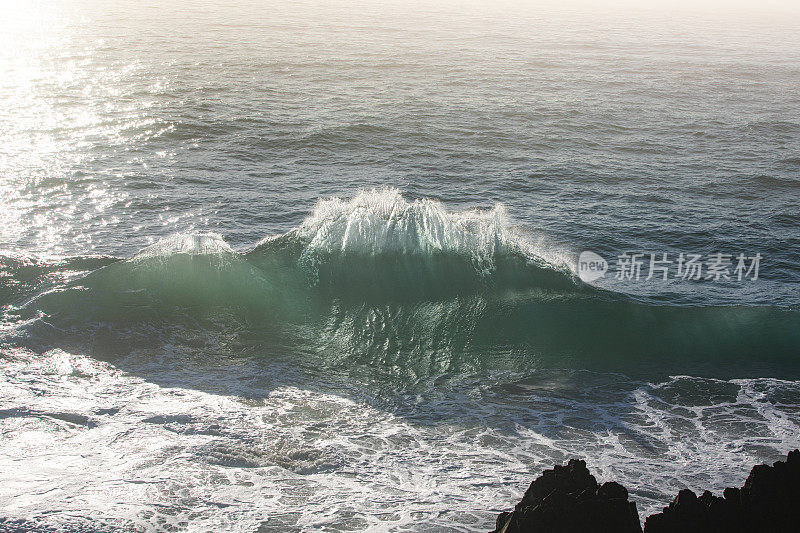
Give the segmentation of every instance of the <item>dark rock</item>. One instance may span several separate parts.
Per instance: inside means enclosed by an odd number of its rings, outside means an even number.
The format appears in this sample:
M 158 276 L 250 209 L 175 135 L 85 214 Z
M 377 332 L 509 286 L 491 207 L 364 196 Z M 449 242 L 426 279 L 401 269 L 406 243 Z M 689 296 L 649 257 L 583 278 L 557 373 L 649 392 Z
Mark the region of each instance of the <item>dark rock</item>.
M 566 466 L 557 466 L 545 472 L 531 484 L 520 502 L 511 513 L 501 513 L 497 518 L 496 533 L 613 533 L 642 532 L 635 504 L 628 501 L 628 491 L 621 485 L 612 481 L 599 487 L 596 480 L 589 472 L 584 461 L 572 459 Z
M 800 449 L 788 453 L 786 461 L 775 462 L 772 466 L 760 465 L 754 467 L 742 488 L 725 488 L 722 497 L 715 496 L 707 490 L 699 497 L 690 489 L 683 489 L 663 511 L 647 518 L 644 533 L 792 533 L 800 531 Z M 512 512 L 501 513 L 497 519 L 495 533 L 622 533 L 642 531 L 634 502 L 629 502 L 626 488 L 615 482 L 608 482 L 600 486 L 589 472 L 584 461 L 572 459 L 566 466 L 557 466 L 545 472 L 531 484 L 520 502 Z
M 618 499 L 627 500 L 628 496 L 627 488 L 614 481 L 605 483 L 599 488 L 597 493 L 599 497 L 607 499 Z
M 683 489 L 669 506 L 662 511 L 647 518 L 644 529 L 645 533 L 686 533 L 701 532 L 706 533 L 773 532 L 778 533 L 800 531 L 800 462 L 800 451 L 796 450 L 788 454 L 786 462 L 778 461 L 772 466 L 762 465 L 754 466 L 742 489 L 726 488 L 720 498 L 707 491 L 698 499 L 692 491 Z

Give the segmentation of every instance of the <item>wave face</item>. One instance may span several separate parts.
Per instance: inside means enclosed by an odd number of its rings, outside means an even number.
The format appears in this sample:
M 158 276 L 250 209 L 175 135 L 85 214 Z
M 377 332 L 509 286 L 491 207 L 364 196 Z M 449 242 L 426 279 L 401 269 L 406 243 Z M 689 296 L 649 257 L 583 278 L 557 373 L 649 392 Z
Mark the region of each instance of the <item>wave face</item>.
M 303 224 L 285 234 L 264 240 L 248 252 L 235 252 L 216 234 L 177 235 L 144 249 L 129 260 L 111 262 L 81 278 L 42 293 L 19 308 L 20 317 L 31 320 L 27 331 L 47 336 L 104 331 L 105 335 L 152 338 L 200 328 L 212 337 L 221 332 L 238 332 L 251 343 L 290 347 L 334 365 L 362 365 L 412 379 L 473 370 L 527 370 L 544 367 L 574 367 L 628 372 L 692 370 L 714 375 L 765 368 L 779 375 L 793 375 L 800 344 L 800 315 L 795 311 L 770 307 L 719 306 L 689 307 L 637 302 L 629 296 L 591 287 L 576 279 L 565 257 L 526 241 L 510 225 L 501 206 L 483 212 L 449 212 L 436 200 L 406 201 L 396 190 L 364 192 L 349 200 L 323 199 Z

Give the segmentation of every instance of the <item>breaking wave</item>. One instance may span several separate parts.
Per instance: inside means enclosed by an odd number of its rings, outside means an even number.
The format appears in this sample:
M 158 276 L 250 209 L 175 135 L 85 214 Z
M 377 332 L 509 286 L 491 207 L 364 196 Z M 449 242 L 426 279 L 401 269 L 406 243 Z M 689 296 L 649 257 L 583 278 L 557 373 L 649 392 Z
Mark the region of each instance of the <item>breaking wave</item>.
M 434 200 L 407 201 L 395 190 L 364 192 L 345 202 L 337 198 L 320 201 L 309 218 L 288 233 L 263 240 L 251 250 L 237 253 L 217 234 L 178 235 L 152 245 L 126 261 L 103 260 L 98 269 L 61 285 L 40 284 L 41 292 L 14 309 L 29 325 L 26 335 L 75 334 L 93 338 L 86 326 L 118 336 L 148 330 L 146 336 L 171 334 L 176 326 L 218 334 L 237 332 L 261 346 L 270 343 L 314 354 L 332 364 L 365 364 L 414 378 L 452 372 L 558 366 L 623 370 L 639 367 L 668 373 L 673 368 L 718 374 L 723 370 L 767 368 L 776 375 L 794 375 L 800 350 L 800 319 L 797 312 L 769 307 L 680 307 L 637 303 L 627 296 L 594 288 L 576 279 L 566 258 L 522 239 L 510 225 L 501 205 L 487 211 L 451 212 Z M 20 268 L 5 260 L 6 280 L 15 280 Z

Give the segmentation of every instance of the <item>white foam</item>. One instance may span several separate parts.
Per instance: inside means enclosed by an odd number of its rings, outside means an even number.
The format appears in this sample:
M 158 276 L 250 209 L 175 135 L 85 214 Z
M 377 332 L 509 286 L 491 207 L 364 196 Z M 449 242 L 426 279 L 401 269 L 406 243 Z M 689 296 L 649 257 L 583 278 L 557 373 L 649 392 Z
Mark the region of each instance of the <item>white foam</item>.
M 144 379 L 81 355 L 57 350 L 40 354 L 19 350 L 3 351 L 0 404 L 10 415 L 0 419 L 4 440 L 0 457 L 0 504 L 8 517 L 36 517 L 40 522 L 91 521 L 155 531 L 170 527 L 191 531 L 253 531 L 264 521 L 279 529 L 374 531 L 425 529 L 448 531 L 490 529 L 498 510 L 512 507 L 539 472 L 572 457 L 585 458 L 600 481 L 614 479 L 629 487 L 642 515 L 655 511 L 681 488 L 721 490 L 724 486 L 741 484 L 753 464 L 776 457 L 800 444 L 796 397 L 800 394 L 799 383 L 766 379 L 725 381 L 678 377 L 653 385 L 584 372 L 548 371 L 510 387 L 488 380 L 449 387 L 446 383 L 404 400 L 400 409 L 386 410 L 356 396 L 322 391 L 317 384 L 255 359 L 221 367 L 192 367 L 182 348 L 164 345 L 160 360 L 134 354 L 123 365 L 150 378 Z M 201 391 L 207 380 L 242 388 L 237 395 Z

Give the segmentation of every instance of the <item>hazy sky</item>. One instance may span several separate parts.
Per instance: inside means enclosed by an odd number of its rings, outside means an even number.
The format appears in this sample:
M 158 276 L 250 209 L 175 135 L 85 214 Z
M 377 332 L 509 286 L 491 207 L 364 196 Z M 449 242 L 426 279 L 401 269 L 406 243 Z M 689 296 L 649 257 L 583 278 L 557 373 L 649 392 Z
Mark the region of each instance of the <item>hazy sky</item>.
M 560 5 L 569 4 L 599 7 L 643 8 L 648 9 L 669 10 L 673 9 L 711 11 L 728 11 L 735 10 L 739 11 L 780 12 L 791 12 L 800 14 L 800 0 L 527 0 L 507 0 L 508 3 L 521 4 L 541 4 Z M 486 0 L 467 0 L 479 3 Z

